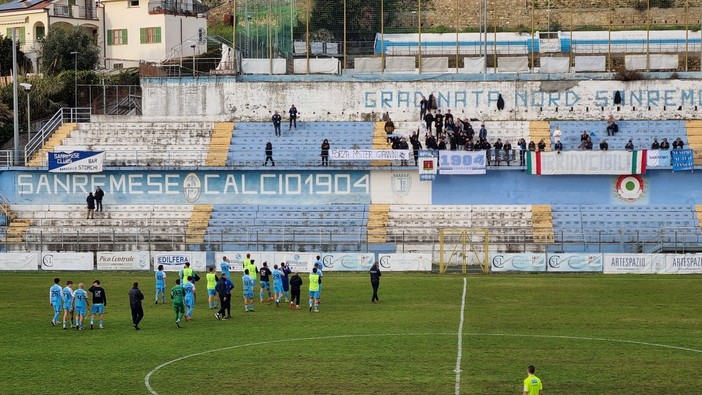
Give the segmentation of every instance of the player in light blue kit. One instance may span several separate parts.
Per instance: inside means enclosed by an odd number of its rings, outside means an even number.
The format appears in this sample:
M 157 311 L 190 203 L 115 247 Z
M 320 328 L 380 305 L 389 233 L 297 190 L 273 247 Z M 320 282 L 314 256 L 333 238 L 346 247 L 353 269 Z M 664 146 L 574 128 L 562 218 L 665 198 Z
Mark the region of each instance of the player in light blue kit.
M 229 279 L 231 278 L 230 273 L 230 260 L 225 256 L 224 256 L 221 263 L 220 264 L 221 273 L 227 276 L 225 277 Z
M 52 306 L 54 311 L 54 315 L 51 322 L 51 326 L 55 326 L 59 323 L 58 319 L 62 308 L 62 289 L 59 284 L 61 280 L 58 278 L 54 278 L 54 284 L 50 288 L 50 306 Z
M 163 269 L 163 265 L 159 265 L 158 270 L 155 274 L 156 287 L 155 300 L 155 304 L 158 304 L 159 292 L 162 298 L 162 303 L 165 304 L 166 275 Z
M 191 317 L 195 307 L 195 287 L 192 276 L 187 276 L 187 282 L 183 286 L 184 291 L 185 295 L 184 299 L 184 303 L 186 310 L 185 316 L 186 321 L 190 321 L 194 318 Z
M 79 282 L 78 289 L 74 292 L 73 299 L 74 310 L 76 317 L 76 329 L 83 330 L 83 326 L 84 320 L 87 314 L 88 300 L 88 295 L 84 288 L 84 284 Z
M 276 307 L 279 307 L 279 301 L 283 298 L 284 294 L 283 283 L 283 273 L 279 270 L 278 265 L 274 265 L 274 270 L 272 271 L 273 283 L 273 288 L 274 290 Z
M 73 311 L 73 288 L 72 290 L 73 282 L 69 280 L 66 283 L 66 287 L 62 291 L 62 297 L 64 313 L 63 316 L 63 329 L 67 329 L 66 324 L 66 320 L 70 312 L 70 319 L 69 323 L 71 328 L 73 327 L 73 322 L 74 316 Z
M 254 287 L 255 283 L 253 279 L 249 274 L 249 270 L 245 268 L 244 274 L 242 278 L 243 286 L 243 295 L 245 306 L 245 312 L 254 311 L 253 297 Z

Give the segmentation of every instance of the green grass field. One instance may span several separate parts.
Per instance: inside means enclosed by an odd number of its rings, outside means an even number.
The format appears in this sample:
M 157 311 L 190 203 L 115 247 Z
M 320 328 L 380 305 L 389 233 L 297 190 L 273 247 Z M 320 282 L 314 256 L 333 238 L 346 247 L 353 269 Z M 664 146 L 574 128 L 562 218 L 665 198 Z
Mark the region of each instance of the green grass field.
M 326 273 L 320 314 L 297 310 L 256 303 L 256 313 L 244 313 L 240 300 L 241 286 L 237 280 L 232 321 L 217 321 L 207 306 L 204 282 L 200 282 L 195 320 L 176 329 L 170 304 L 154 306 L 152 273 L 58 273 L 63 285 L 66 279 L 88 283 L 98 277 L 109 294 L 105 330 L 66 331 L 50 325 L 52 312 L 48 302 L 48 290 L 56 273 L 3 273 L 0 279 L 0 324 L 3 374 L 0 384 L 1 394 L 90 393 L 149 394 L 144 377 L 151 371 L 149 383 L 156 394 L 345 394 L 455 394 L 457 351 L 463 277 L 456 275 L 384 273 L 380 289 L 381 304 L 370 304 L 370 284 L 366 274 Z M 548 394 L 696 394 L 702 387 L 702 276 L 506 275 L 474 275 L 468 277 L 459 392 L 466 394 L 519 394 L 527 365 L 535 364 Z M 147 297 L 141 332 L 132 329 L 127 294 L 136 279 Z M 153 370 L 172 360 L 193 355 Z

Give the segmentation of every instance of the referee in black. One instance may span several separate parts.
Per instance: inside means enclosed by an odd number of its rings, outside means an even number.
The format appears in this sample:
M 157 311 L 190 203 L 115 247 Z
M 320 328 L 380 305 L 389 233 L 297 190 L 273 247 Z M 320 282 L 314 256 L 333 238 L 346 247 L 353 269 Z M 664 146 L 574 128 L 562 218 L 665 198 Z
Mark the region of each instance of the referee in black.
M 373 294 L 372 298 L 371 303 L 376 303 L 379 301 L 377 293 L 379 285 L 381 274 L 379 267 L 378 262 L 375 262 L 369 271 L 370 275 L 371 284 L 373 289 Z

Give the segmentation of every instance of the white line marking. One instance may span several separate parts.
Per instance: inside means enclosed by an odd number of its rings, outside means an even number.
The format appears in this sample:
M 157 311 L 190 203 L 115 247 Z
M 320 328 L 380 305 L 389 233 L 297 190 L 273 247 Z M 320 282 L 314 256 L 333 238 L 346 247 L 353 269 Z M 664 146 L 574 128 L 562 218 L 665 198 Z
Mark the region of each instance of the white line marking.
M 164 363 L 151 370 L 145 377 L 144 383 L 149 392 L 154 395 L 158 395 L 149 382 L 152 375 L 162 368 L 172 364 L 189 358 L 216 352 L 248 347 L 262 345 L 296 341 L 317 340 L 351 338 L 375 337 L 384 336 L 455 336 L 457 333 L 440 333 L 433 332 L 429 333 L 402 333 L 339 335 L 277 340 L 244 344 L 204 351 L 180 357 Z M 467 333 L 463 336 L 483 336 L 537 338 L 593 341 L 619 343 L 655 347 L 692 352 L 702 354 L 702 349 L 696 349 L 678 346 L 618 339 L 599 338 L 557 335 L 540 335 L 518 334 L 494 333 Z
M 467 278 L 463 277 L 463 288 L 461 306 L 459 326 L 457 335 L 458 337 L 457 348 L 457 352 L 456 367 L 454 371 L 456 373 L 455 382 L 455 394 L 458 395 L 460 394 L 461 363 L 462 359 L 462 344 L 463 332 L 464 320 L 465 304 L 467 284 Z

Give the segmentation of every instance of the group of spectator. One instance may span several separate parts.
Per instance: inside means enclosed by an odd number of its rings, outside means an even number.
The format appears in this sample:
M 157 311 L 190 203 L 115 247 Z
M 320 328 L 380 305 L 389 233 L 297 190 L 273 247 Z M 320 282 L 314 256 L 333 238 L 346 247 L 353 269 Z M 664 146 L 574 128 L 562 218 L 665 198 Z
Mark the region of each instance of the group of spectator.
M 584 130 L 581 135 L 581 142 L 578 148 L 582 150 L 593 150 L 593 144 L 591 136 Z M 658 138 L 654 138 L 650 148 L 653 150 L 668 150 L 672 147 L 666 138 L 663 138 L 659 144 Z M 685 144 L 681 138 L 676 138 L 672 145 L 673 149 L 683 149 Z M 629 139 L 623 148 L 628 151 L 633 151 L 635 147 L 633 139 Z M 599 143 L 600 150 L 605 151 L 609 150 L 609 145 L 606 139 L 604 139 Z

